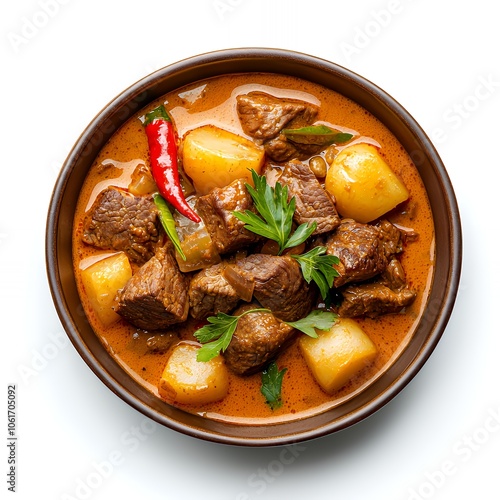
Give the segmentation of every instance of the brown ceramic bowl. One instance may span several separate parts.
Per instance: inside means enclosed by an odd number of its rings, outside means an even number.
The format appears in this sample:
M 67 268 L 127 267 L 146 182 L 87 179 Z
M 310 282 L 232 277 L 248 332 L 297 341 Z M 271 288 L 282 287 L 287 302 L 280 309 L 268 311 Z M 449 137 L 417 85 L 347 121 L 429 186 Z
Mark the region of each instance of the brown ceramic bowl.
M 453 189 L 443 163 L 426 135 L 408 112 L 377 86 L 356 74 L 331 62 L 304 54 L 282 50 L 249 48 L 225 50 L 201 55 L 175 63 L 144 78 L 127 89 L 103 109 L 83 132 L 66 160 L 55 186 L 49 209 L 46 239 L 46 257 L 50 287 L 61 322 L 76 349 L 95 374 L 117 395 L 137 410 L 161 424 L 191 436 L 221 443 L 256 446 L 279 445 L 298 442 L 332 433 L 362 420 L 383 406 L 404 388 L 426 362 L 442 335 L 452 311 L 458 287 L 461 268 L 461 229 L 458 209 Z M 214 421 L 184 412 L 160 400 L 126 374 L 110 355 L 94 333 L 85 317 L 75 284 L 72 265 L 71 230 L 77 197 L 85 177 L 98 152 L 110 137 L 131 115 L 151 101 L 179 87 L 201 79 L 234 72 L 270 72 L 287 74 L 316 82 L 343 94 L 361 105 L 386 125 L 413 158 L 428 192 L 436 230 L 436 256 L 434 280 L 426 312 L 409 344 L 390 368 L 368 388 L 342 404 L 323 413 L 301 420 L 266 426 L 241 426 Z

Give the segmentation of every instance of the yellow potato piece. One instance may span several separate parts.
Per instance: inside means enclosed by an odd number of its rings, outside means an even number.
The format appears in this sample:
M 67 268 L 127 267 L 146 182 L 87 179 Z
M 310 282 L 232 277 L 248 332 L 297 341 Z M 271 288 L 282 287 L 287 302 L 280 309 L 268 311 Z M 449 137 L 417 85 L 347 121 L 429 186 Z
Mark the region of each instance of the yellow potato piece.
M 191 179 L 198 193 L 204 195 L 216 187 L 223 187 L 240 178 L 245 178 L 252 185 L 250 169 L 260 173 L 264 159 L 264 150 L 251 141 L 233 133 L 211 125 L 207 125 L 194 129 L 187 133 L 184 139 L 182 149 L 182 158 L 184 170 Z
M 337 155 L 328 171 L 325 181 L 325 188 L 335 197 L 337 209 L 343 217 L 352 218 L 359 222 L 365 223 L 374 220 L 389 211 L 408 198 L 409 194 L 403 183 L 384 160 L 374 145 L 359 143 L 345 148 Z
M 377 348 L 371 340 L 353 319 L 341 318 L 328 331 L 317 331 L 318 339 L 303 335 L 300 340 L 300 348 L 308 366 L 319 385 L 327 393 L 332 394 L 343 386 L 353 378 L 364 368 L 373 361 L 377 354 Z
M 132 275 L 132 270 L 127 256 L 121 252 L 105 258 L 95 263 L 83 270 L 81 274 L 84 288 L 91 305 L 97 316 L 104 325 L 108 326 L 119 319 L 120 317 L 113 309 L 116 294 L 119 289 L 123 288 Z
M 176 403 L 201 405 L 223 399 L 227 394 L 229 382 L 228 371 L 221 356 L 216 357 L 207 362 L 201 362 L 196 360 L 197 352 L 201 346 L 197 344 L 179 343 L 173 350 L 168 360 L 160 380 L 159 389 L 160 395 L 170 402 Z

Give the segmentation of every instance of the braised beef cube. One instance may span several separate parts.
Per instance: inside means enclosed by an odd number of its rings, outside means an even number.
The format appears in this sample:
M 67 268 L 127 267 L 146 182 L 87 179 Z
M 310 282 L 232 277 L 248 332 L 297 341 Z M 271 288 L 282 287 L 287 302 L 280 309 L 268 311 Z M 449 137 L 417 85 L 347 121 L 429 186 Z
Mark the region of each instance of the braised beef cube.
M 260 236 L 244 228 L 245 224 L 233 215 L 233 211 L 245 212 L 245 210 L 250 210 L 255 211 L 252 198 L 246 188 L 244 179 L 239 179 L 222 188 L 216 188 L 206 195 L 199 197 L 196 203 L 196 210 L 203 219 L 212 240 L 217 250 L 221 254 L 229 253 L 261 240 Z
M 198 321 L 192 319 L 188 317 L 185 321 L 170 326 L 166 329 L 149 332 L 142 332 L 146 338 L 146 352 L 155 353 L 166 353 L 174 344 L 178 343 L 180 339 L 189 337 L 198 325 Z
M 279 180 L 280 184 L 288 186 L 289 199 L 295 196 L 296 206 L 294 219 L 297 224 L 317 222 L 317 226 L 314 235 L 332 231 L 339 226 L 341 221 L 332 198 L 321 185 L 307 164 L 297 161 L 292 161 L 287 163 Z
M 318 106 L 300 100 L 283 98 L 278 98 L 262 92 L 250 92 L 249 94 L 237 96 L 237 111 L 243 130 L 249 135 L 263 144 L 268 157 L 277 162 L 284 162 L 294 158 L 306 159 L 320 151 L 325 147 L 311 144 L 298 144 L 290 141 L 280 132 L 285 128 L 300 128 L 312 124 L 317 116 Z
M 339 287 L 347 283 L 363 281 L 375 277 L 385 270 L 392 256 L 402 250 L 400 231 L 388 221 L 383 221 L 379 224 L 373 225 L 359 223 L 351 219 L 344 219 L 336 230 L 328 238 L 326 242 L 327 253 L 338 257 L 340 261 L 339 265 L 335 266 L 339 274 L 334 280 L 334 287 Z
M 387 267 L 382 273 L 380 277 L 377 281 L 385 285 L 391 289 L 396 291 L 402 289 L 407 286 L 406 279 L 404 269 L 400 261 L 396 257 L 392 257 Z
M 310 286 L 304 279 L 299 265 L 295 259 L 287 256 L 276 256 L 264 254 L 253 254 L 227 266 L 225 273 L 226 279 L 232 284 L 240 286 L 246 282 L 246 288 L 253 291 L 253 297 L 265 308 L 269 309 L 279 318 L 284 321 L 295 321 L 308 315 L 312 308 L 316 295 L 315 289 Z
M 166 330 L 149 332 L 139 329 L 135 332 L 133 334 L 130 341 L 127 346 L 128 350 L 133 351 L 136 355 L 141 356 L 147 353 L 164 353 L 175 343 L 179 342 L 179 336 L 177 332 L 173 330 L 173 326 Z
M 297 128 L 310 124 L 315 120 L 318 112 L 318 107 L 312 104 L 300 100 L 284 98 L 278 98 L 263 92 L 256 91 L 243 95 L 237 96 L 237 112 L 244 132 L 255 139 L 261 141 L 265 141 L 276 137 L 282 129 L 286 127 Z
M 163 329 L 169 326 L 186 320 L 189 306 L 188 293 L 189 280 L 179 269 L 175 258 L 172 244 L 169 243 L 157 251 L 155 255 L 135 273 L 122 290 L 118 292 L 118 303 L 115 309 L 122 317 L 137 327 L 147 330 L 154 330 Z
M 348 286 L 342 291 L 343 299 L 342 303 L 338 310 L 338 314 L 343 317 L 367 316 L 373 318 L 385 314 L 401 312 L 406 307 L 412 304 L 416 297 L 416 292 L 405 288 L 398 290 L 393 290 L 387 286 L 381 283 L 366 283 L 368 284 L 352 285 Z
M 383 247 L 386 255 L 388 259 L 393 256 L 401 252 L 403 248 L 403 244 L 404 234 L 393 224 L 386 220 L 381 220 L 375 225 L 378 229 L 380 233 L 380 237 L 383 243 Z
M 403 267 L 397 258 L 392 257 L 387 266 L 375 282 L 371 283 L 355 285 L 349 285 L 342 291 L 343 301 L 338 311 L 341 316 L 348 317 L 362 316 L 375 317 L 384 314 L 403 312 L 404 308 L 412 304 L 416 297 L 417 293 L 408 288 Z
M 193 318 L 202 319 L 220 312 L 227 313 L 234 309 L 239 301 L 239 297 L 235 289 L 228 283 L 223 273 L 228 263 L 224 262 L 199 271 L 191 280 L 189 290 L 190 314 Z
M 173 345 L 179 341 L 179 336 L 177 332 L 167 331 L 169 332 L 165 332 L 157 333 L 148 337 L 146 343 L 147 351 L 153 353 L 164 353 L 168 351 Z
M 86 243 L 102 249 L 112 249 L 125 252 L 132 261 L 140 264 L 149 260 L 154 254 L 154 247 L 159 238 L 158 219 L 158 213 L 151 196 L 135 196 L 122 189 L 110 187 L 100 192 L 83 221 L 83 232 L 82 239 Z
M 300 144 L 289 141 L 284 134 L 279 134 L 279 135 L 265 142 L 264 147 L 267 156 L 276 162 L 282 163 L 294 159 L 305 160 L 319 153 L 326 148 L 324 145 L 310 144 Z
M 270 312 L 253 312 L 245 315 L 240 318 L 230 343 L 224 354 L 226 365 L 235 373 L 241 375 L 250 375 L 261 370 L 279 354 L 289 343 L 296 332 L 294 328 L 281 321 Z M 260 307 L 256 304 L 247 304 L 237 309 L 233 314 L 238 315 L 250 309 Z

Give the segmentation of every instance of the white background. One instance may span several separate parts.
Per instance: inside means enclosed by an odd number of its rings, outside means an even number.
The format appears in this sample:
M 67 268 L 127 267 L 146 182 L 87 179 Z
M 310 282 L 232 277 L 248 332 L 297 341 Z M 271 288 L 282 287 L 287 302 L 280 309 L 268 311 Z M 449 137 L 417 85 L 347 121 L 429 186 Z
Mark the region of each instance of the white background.
M 1 363 L 3 406 L 0 436 L 6 436 L 7 383 L 18 384 L 17 499 L 231 499 L 302 499 L 307 498 L 393 500 L 499 498 L 500 420 L 499 250 L 494 236 L 498 234 L 500 99 L 500 33 L 495 3 L 489 0 L 464 1 L 404 0 L 319 1 L 277 0 L 150 0 L 113 2 L 93 0 L 5 0 L 1 8 L 1 77 L 0 280 L 3 346 Z M 282 448 L 249 449 L 213 444 L 186 437 L 151 422 L 108 391 L 78 356 L 65 336 L 53 306 L 46 279 L 44 256 L 46 210 L 58 172 L 73 143 L 98 111 L 118 93 L 145 75 L 174 61 L 211 50 L 245 46 L 278 47 L 309 53 L 338 63 L 364 76 L 388 91 L 412 114 L 433 139 L 454 184 L 461 211 L 464 240 L 463 276 L 454 312 L 440 344 L 414 381 L 394 400 L 369 419 L 342 432 L 304 444 L 286 453 Z M 8 447 L 0 446 L 1 496 L 8 492 L 6 479 Z

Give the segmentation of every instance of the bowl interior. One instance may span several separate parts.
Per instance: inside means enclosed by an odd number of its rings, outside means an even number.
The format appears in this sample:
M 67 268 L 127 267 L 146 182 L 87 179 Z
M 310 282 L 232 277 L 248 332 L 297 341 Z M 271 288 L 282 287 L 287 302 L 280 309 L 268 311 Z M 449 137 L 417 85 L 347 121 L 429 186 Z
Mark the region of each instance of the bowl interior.
M 460 277 L 461 261 L 461 231 L 459 214 L 454 192 L 442 161 L 428 138 L 408 112 L 377 86 L 341 66 L 304 54 L 274 49 L 234 49 L 206 54 L 181 61 L 158 71 L 137 82 L 105 107 L 81 135 L 65 162 L 55 186 L 48 214 L 46 242 L 46 255 L 49 283 L 59 317 L 72 343 L 95 374 L 116 394 L 136 409 L 163 425 L 192 436 L 222 443 L 258 446 L 294 443 L 333 432 L 354 424 L 371 414 L 392 399 L 416 374 L 432 352 L 444 331 L 453 307 Z M 286 74 L 313 81 L 338 92 L 360 104 L 386 125 L 411 156 L 419 171 L 427 190 L 435 223 L 436 255 L 434 282 L 425 313 L 411 341 L 393 365 L 374 383 L 364 391 L 337 407 L 306 419 L 269 426 L 242 426 L 218 422 L 184 412 L 161 401 L 127 375 L 109 354 L 94 333 L 87 320 L 79 298 L 73 273 L 71 243 L 73 216 L 81 186 L 97 154 L 118 127 L 143 106 L 159 97 L 188 83 L 214 76 L 240 72 L 269 72 Z

